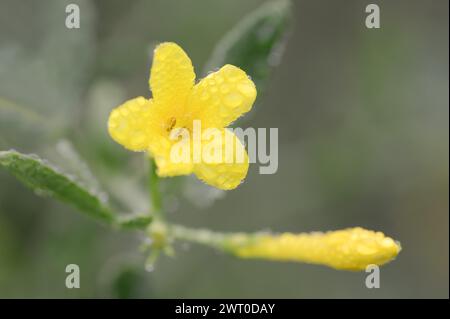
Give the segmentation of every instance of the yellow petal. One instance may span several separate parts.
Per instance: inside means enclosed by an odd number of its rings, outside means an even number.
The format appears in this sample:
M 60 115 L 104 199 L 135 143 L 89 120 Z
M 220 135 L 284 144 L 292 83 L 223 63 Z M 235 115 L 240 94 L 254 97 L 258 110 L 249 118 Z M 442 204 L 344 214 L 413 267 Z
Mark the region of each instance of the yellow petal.
M 185 162 L 174 162 L 171 157 L 170 153 L 174 143 L 168 139 L 162 138 L 158 144 L 154 143 L 150 146 L 149 151 L 154 158 L 157 166 L 157 172 L 158 176 L 163 177 L 170 177 L 182 175 L 188 175 L 192 173 L 194 166 L 190 156 L 189 161 Z
M 187 98 L 194 84 L 195 78 L 194 70 L 190 59 L 180 46 L 174 43 L 168 42 L 159 45 L 155 50 L 150 75 L 149 83 L 155 103 L 160 104 L 167 108 L 174 109 L 180 109 L 180 113 L 185 104 Z
M 256 87 L 243 70 L 231 65 L 225 65 L 218 71 L 210 74 L 195 85 L 189 98 L 187 106 L 187 111 L 198 114 L 197 118 L 202 120 L 202 127 L 216 127 L 221 128 L 227 126 L 239 117 L 250 110 L 256 98 Z
M 166 135 L 161 135 L 158 139 L 154 140 L 149 146 L 148 150 L 150 154 L 155 160 L 157 167 L 157 174 L 161 177 L 168 177 L 182 175 L 187 175 L 192 173 L 193 167 L 190 144 L 190 138 L 189 136 L 185 139 L 178 138 L 172 139 Z M 182 143 L 183 150 L 185 150 L 186 158 L 181 161 L 178 157 L 172 156 L 172 152 L 176 152 L 180 147 L 176 147 Z
M 381 265 L 388 262 L 398 255 L 401 249 L 399 244 L 392 239 L 380 232 L 376 232 L 357 227 L 353 228 L 324 233 L 296 234 L 286 233 L 279 235 L 258 235 L 254 238 L 242 244 L 238 244 L 231 248 L 231 251 L 243 258 L 260 258 L 276 260 L 294 261 L 326 265 L 337 269 L 346 270 L 364 270 L 367 266 L 372 264 Z
M 143 97 L 137 97 L 126 102 L 112 111 L 109 117 L 108 124 L 108 130 L 110 135 L 116 142 L 133 151 L 146 151 L 154 136 L 151 123 L 153 122 L 151 109 L 152 107 L 152 100 L 148 100 Z
M 212 160 L 206 161 L 204 156 L 202 157 L 202 161 L 194 164 L 194 172 L 199 179 L 210 185 L 223 190 L 230 190 L 236 188 L 243 180 L 247 174 L 249 164 L 249 160 L 245 148 L 235 134 L 227 129 L 220 129 L 219 132 L 222 136 L 221 140 L 213 138 L 209 141 L 202 141 L 202 151 L 204 155 L 206 150 L 222 149 L 219 160 L 214 160 L 214 156 L 212 156 Z
M 190 175 L 193 171 L 193 163 L 176 163 L 170 162 L 170 158 L 159 156 L 155 158 L 157 166 L 157 173 L 159 177 L 170 177 L 184 175 Z

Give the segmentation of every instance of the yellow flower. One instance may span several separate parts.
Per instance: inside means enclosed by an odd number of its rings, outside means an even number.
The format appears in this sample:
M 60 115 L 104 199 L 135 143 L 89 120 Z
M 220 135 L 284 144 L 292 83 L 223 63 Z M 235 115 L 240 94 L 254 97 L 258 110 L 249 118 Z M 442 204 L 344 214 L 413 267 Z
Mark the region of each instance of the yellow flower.
M 157 172 L 160 177 L 168 176 L 185 175 L 193 173 L 206 183 L 221 189 L 232 189 L 238 186 L 246 176 L 248 168 L 248 157 L 244 147 L 236 136 L 225 127 L 250 110 L 256 98 L 256 87 L 243 70 L 231 65 L 226 65 L 195 84 L 195 74 L 191 61 L 185 52 L 175 43 L 162 43 L 155 50 L 149 83 L 152 94 L 152 98 L 137 97 L 126 102 L 112 111 L 109 118 L 108 129 L 111 136 L 115 141 L 132 151 L 148 151 L 154 158 L 158 168 Z M 176 162 L 171 160 L 171 147 L 178 141 L 171 138 L 170 133 L 173 129 L 185 128 L 192 133 L 194 120 L 200 120 L 202 129 L 217 128 L 222 136 L 230 137 L 236 149 L 244 155 L 244 160 L 236 160 L 235 156 L 230 160 L 225 160 L 225 154 L 222 155 L 222 161 L 210 162 L 192 160 L 192 153 L 190 160 L 183 162 Z M 201 140 L 202 145 L 208 141 Z
M 337 269 L 358 271 L 363 270 L 370 264 L 382 265 L 388 262 L 398 255 L 401 249 L 400 245 L 392 239 L 379 232 L 374 232 L 358 227 L 343 230 L 333 231 L 325 233 L 296 234 L 286 233 L 279 235 L 260 234 L 249 240 L 238 235 L 228 243 L 230 251 L 236 255 L 243 258 L 261 258 L 275 260 L 304 262 L 309 263 L 326 265 Z

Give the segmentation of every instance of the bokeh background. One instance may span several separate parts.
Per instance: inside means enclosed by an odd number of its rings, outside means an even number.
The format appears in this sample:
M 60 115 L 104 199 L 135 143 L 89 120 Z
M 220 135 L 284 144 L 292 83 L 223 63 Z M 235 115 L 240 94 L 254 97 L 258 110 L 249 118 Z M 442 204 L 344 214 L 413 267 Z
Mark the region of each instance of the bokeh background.
M 175 258 L 161 257 L 152 273 L 144 270 L 145 254 L 138 251 L 142 235 L 110 230 L 61 203 L 37 196 L 4 170 L 0 169 L 0 297 L 29 297 L 214 298 L 220 297 L 315 298 L 449 298 L 449 184 L 448 1 L 375 1 L 381 7 L 381 29 L 368 30 L 365 26 L 365 6 L 372 1 L 294 1 L 290 29 L 280 64 L 274 68 L 264 93 L 259 95 L 253 112 L 239 124 L 244 127 L 279 127 L 279 171 L 274 175 L 259 175 L 254 164 L 244 184 L 234 191 L 224 193 L 211 189 L 192 179 L 177 178 L 164 181 L 165 205 L 168 220 L 181 224 L 223 231 L 254 231 L 262 229 L 297 232 L 361 226 L 383 232 L 401 241 L 403 250 L 397 259 L 381 269 L 381 288 L 368 290 L 364 284 L 366 273 L 343 272 L 312 265 L 241 260 L 195 245 L 177 245 Z M 157 0 L 107 1 L 72 0 L 81 8 L 81 29 L 68 31 L 64 26 L 66 1 L 24 1 L 0 0 L 0 150 L 13 148 L 26 153 L 35 152 L 70 171 L 75 171 L 83 157 L 90 170 L 84 170 L 84 177 L 91 180 L 97 175 L 99 187 L 110 193 L 119 209 L 145 210 L 149 206 L 145 184 L 146 164 L 142 154 L 129 153 L 110 140 L 105 130 L 109 110 L 128 99 L 140 95 L 149 96 L 147 82 L 153 46 L 160 41 L 176 41 L 187 51 L 199 73 L 221 37 L 264 1 Z M 81 267 L 81 289 L 65 288 L 65 266 L 72 262 Z

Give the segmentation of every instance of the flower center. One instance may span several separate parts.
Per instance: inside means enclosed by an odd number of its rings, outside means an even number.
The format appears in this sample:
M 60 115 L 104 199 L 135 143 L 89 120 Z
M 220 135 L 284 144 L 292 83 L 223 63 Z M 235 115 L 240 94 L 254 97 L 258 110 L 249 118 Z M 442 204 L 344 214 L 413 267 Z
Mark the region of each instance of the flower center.
M 166 128 L 167 132 L 169 132 L 173 129 L 176 124 L 176 122 L 177 122 L 175 117 L 170 117 L 168 121 L 167 122 Z

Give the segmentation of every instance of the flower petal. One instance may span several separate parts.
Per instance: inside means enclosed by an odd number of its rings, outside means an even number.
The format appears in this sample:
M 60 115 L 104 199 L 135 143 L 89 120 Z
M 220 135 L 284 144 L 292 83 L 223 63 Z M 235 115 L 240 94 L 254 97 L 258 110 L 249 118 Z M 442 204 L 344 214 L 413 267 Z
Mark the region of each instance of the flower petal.
M 250 110 L 256 98 L 257 92 L 254 84 L 244 71 L 232 65 L 225 65 L 218 71 L 210 74 L 199 82 L 193 89 L 188 101 L 186 110 L 194 114 L 198 114 L 198 118 L 202 121 L 202 127 L 225 127 Z
M 151 123 L 153 122 L 151 109 L 153 104 L 152 100 L 148 100 L 143 97 L 137 97 L 126 102 L 112 111 L 109 117 L 108 124 L 108 130 L 110 135 L 116 142 L 133 151 L 146 151 L 154 136 Z
M 163 156 L 156 156 L 155 159 L 157 166 L 157 172 L 158 176 L 163 177 L 170 177 L 184 175 L 188 175 L 192 174 L 193 170 L 193 166 L 192 162 L 186 163 L 174 163 L 170 161 L 170 158 Z
M 150 75 L 149 83 L 153 98 L 157 104 L 162 104 L 166 107 L 171 108 L 182 108 L 194 84 L 195 79 L 195 75 L 191 60 L 181 47 L 174 43 L 166 42 L 159 45 L 155 50 Z
M 234 133 L 227 129 L 219 129 L 219 134 L 223 137 L 220 139 L 213 139 L 208 142 L 202 141 L 202 151 L 205 155 L 206 148 L 211 149 L 223 149 L 219 157 L 218 155 L 218 160 L 206 161 L 204 155 L 202 158 L 202 162 L 194 164 L 194 172 L 199 179 L 210 185 L 223 190 L 230 190 L 236 188 L 243 180 L 247 174 L 249 163 L 248 155 L 243 145 Z
M 158 176 L 163 177 L 169 177 L 181 175 L 188 175 L 192 173 L 194 166 L 192 162 L 192 158 L 190 152 L 190 147 L 188 150 L 188 158 L 186 162 L 180 161 L 174 161 L 171 156 L 171 152 L 175 146 L 175 142 L 166 137 L 162 137 L 156 141 L 149 146 L 149 150 L 150 154 L 154 157 L 157 167 L 157 172 Z

